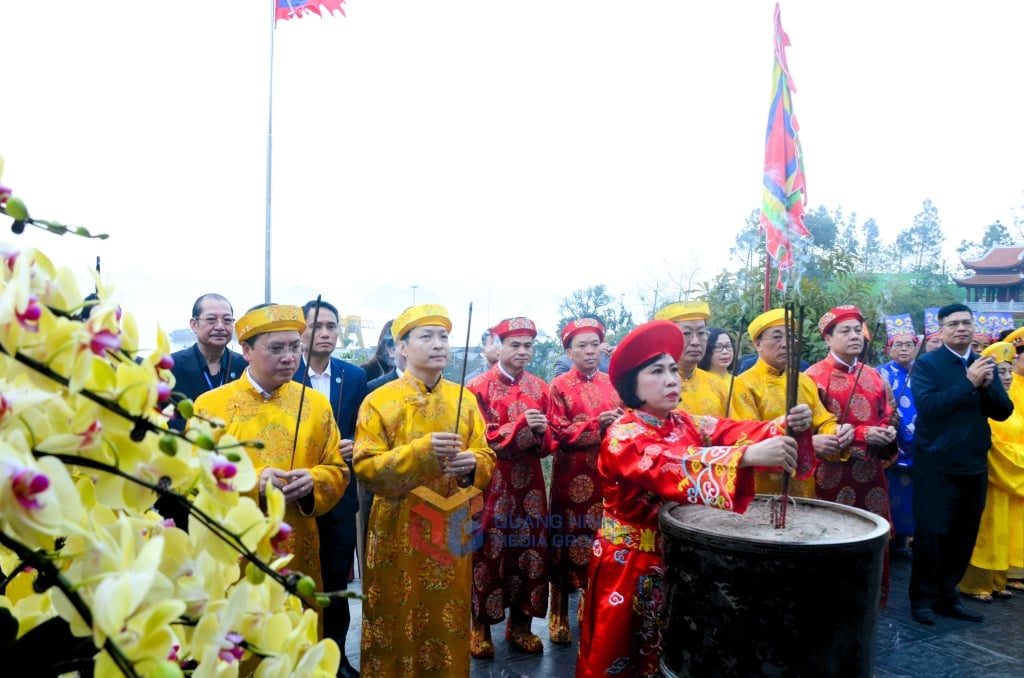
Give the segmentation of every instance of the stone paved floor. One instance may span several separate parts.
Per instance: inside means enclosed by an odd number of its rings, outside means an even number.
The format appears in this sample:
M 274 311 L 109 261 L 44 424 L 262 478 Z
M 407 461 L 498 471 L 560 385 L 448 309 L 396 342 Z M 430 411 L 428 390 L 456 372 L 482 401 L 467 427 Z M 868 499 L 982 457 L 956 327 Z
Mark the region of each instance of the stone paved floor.
M 877 639 L 876 677 L 881 678 L 915 677 L 940 678 L 1019 678 L 1024 677 L 1024 593 L 1019 593 L 1014 599 L 986 604 L 965 600 L 965 608 L 987 615 L 984 623 L 965 622 L 939 616 L 937 625 L 930 627 L 918 624 L 911 620 L 906 592 L 910 571 L 909 561 L 898 559 L 892 563 L 890 606 L 880 616 Z M 576 664 L 576 646 L 554 646 L 548 643 L 546 621 L 534 620 L 533 631 L 546 641 L 543 655 L 528 655 L 511 651 L 504 641 L 504 626 L 495 626 L 492 630 L 496 646 L 496 658 L 488 661 L 474 660 L 471 675 L 475 678 L 571 678 Z M 346 653 L 354 666 L 358 666 L 359 651 L 357 630 L 361 615 L 358 601 L 352 601 L 353 626 L 346 647 Z M 571 612 L 575 611 L 579 598 L 571 597 Z

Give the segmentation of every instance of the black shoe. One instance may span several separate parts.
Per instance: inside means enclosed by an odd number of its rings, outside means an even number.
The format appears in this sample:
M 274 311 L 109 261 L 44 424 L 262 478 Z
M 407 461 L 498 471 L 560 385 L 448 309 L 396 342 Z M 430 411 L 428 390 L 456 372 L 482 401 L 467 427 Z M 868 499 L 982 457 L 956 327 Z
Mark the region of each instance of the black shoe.
M 919 623 L 932 626 L 936 624 L 936 620 L 934 612 L 927 608 L 916 608 L 912 610 L 912 618 Z
M 336 676 L 339 678 L 357 678 L 360 674 L 356 669 L 352 667 L 347 658 L 343 653 Z
M 939 614 L 961 620 L 975 622 L 981 622 L 985 619 L 983 615 L 970 612 L 958 602 L 956 603 L 949 603 L 936 605 L 933 610 Z

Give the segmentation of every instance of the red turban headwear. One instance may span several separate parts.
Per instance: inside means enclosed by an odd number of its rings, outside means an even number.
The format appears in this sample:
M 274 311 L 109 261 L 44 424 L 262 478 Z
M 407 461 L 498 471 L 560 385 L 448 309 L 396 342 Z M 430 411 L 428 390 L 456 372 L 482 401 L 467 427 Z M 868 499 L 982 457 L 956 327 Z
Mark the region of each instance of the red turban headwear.
M 537 337 L 537 332 L 536 327 L 533 321 L 525 317 L 513 317 L 501 321 L 496 326 L 492 328 L 492 334 L 496 335 L 502 341 L 508 337 L 515 336 L 529 336 L 533 338 Z
M 841 305 L 832 309 L 824 314 L 819 321 L 818 326 L 820 334 L 824 337 L 837 324 L 841 322 L 854 319 L 859 321 L 863 325 L 864 319 L 861 313 L 857 307 L 852 305 Z
M 593 318 L 583 317 L 572 321 L 566 324 L 561 333 L 561 340 L 564 348 L 569 348 L 573 337 L 578 334 L 590 332 L 597 334 L 599 341 L 603 341 L 605 336 L 605 328 L 601 322 Z

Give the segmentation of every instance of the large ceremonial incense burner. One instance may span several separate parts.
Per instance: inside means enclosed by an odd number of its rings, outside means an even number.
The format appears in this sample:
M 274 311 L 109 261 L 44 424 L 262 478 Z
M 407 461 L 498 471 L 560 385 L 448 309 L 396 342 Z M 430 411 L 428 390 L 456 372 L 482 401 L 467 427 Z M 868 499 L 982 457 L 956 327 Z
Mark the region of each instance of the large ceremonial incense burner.
M 663 645 L 662 672 L 667 676 L 741 676 L 764 675 L 807 676 L 871 676 L 875 656 L 875 640 L 883 557 L 890 529 L 886 520 L 863 510 L 814 499 L 791 499 L 785 528 L 775 529 L 770 523 L 769 497 L 759 495 L 744 515 L 694 505 L 666 504 L 659 515 L 664 541 L 668 619 Z

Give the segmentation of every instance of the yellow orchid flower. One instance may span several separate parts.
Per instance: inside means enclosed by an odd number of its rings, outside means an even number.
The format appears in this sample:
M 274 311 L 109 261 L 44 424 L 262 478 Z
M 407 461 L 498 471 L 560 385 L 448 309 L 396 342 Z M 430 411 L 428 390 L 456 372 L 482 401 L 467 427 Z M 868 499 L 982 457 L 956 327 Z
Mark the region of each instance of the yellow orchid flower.
M 180 640 L 173 627 L 185 609 L 184 602 L 174 599 L 155 602 L 127 620 L 125 626 L 115 635 L 111 636 L 121 651 L 141 673 L 145 674 L 172 656 L 180 645 Z M 95 666 L 95 676 L 104 676 L 119 677 L 123 674 L 106 651 L 101 651 L 97 656 Z
M 248 497 L 240 497 L 235 505 L 226 511 L 221 503 L 211 499 L 209 493 L 201 492 L 194 502 L 197 507 L 212 516 L 218 516 L 218 522 L 233 534 L 240 536 L 242 542 L 247 549 L 254 550 L 267 531 L 266 518 L 255 501 Z M 238 553 L 193 517 L 190 521 L 189 532 L 193 539 L 194 548 L 198 551 L 209 551 L 217 560 L 227 561 L 232 559 L 237 560 Z
M 263 648 L 275 654 L 261 662 L 255 673 L 256 678 L 286 678 L 290 676 L 307 676 L 321 678 L 329 678 L 335 676 L 340 662 L 341 653 L 335 641 L 331 639 L 317 642 L 317 614 L 312 610 L 306 610 L 297 626 L 291 629 L 290 633 L 283 633 L 283 615 L 275 615 L 275 635 L 267 634 L 268 640 L 274 636 L 279 640 L 271 647 Z
M 244 580 L 232 588 L 228 599 L 211 604 L 209 611 L 199 620 L 192 634 L 192 652 L 199 650 L 202 654 L 196 658 L 200 660 L 200 666 L 192 676 L 208 676 L 237 675 L 238 663 L 247 655 L 241 643 L 247 638 L 242 633 L 254 588 Z M 223 673 L 229 667 L 234 667 L 235 673 Z
M 13 354 L 20 346 L 25 332 L 37 333 L 39 329 L 39 321 L 45 310 L 31 290 L 32 259 L 30 253 L 20 253 L 13 258 L 13 268 L 7 283 L 0 292 L 0 342 L 8 353 Z
M 71 271 L 65 268 L 60 268 L 41 292 L 40 299 L 47 306 L 68 311 L 76 310 L 82 302 L 83 297 L 80 293 L 76 277 Z
M 200 477 L 202 491 L 211 495 L 217 500 L 227 505 L 236 503 L 239 492 L 248 492 L 256 486 L 257 476 L 250 456 L 240 447 L 236 447 L 237 441 L 231 436 L 223 435 L 218 443 L 218 451 L 196 450 L 203 472 Z
M 57 613 L 48 595 L 33 593 L 16 600 L 10 609 L 13 615 L 19 622 L 18 637 L 20 637 L 37 626 L 57 616 Z
M 82 509 L 80 498 L 66 467 L 54 457 L 44 457 L 38 460 L 24 460 L 2 441 L 0 441 L 0 528 L 8 535 L 33 548 L 51 549 L 55 538 L 65 535 L 75 524 L 65 516 L 81 515 Z
M 123 531 L 127 540 L 123 554 L 124 560 L 130 563 L 129 567 L 121 572 L 104 578 L 97 586 L 93 595 L 95 603 L 93 612 L 96 645 L 101 647 L 106 637 L 116 635 L 147 598 L 156 580 L 165 541 L 161 535 L 145 541 L 137 555 L 128 551 L 132 546 L 128 531 Z

